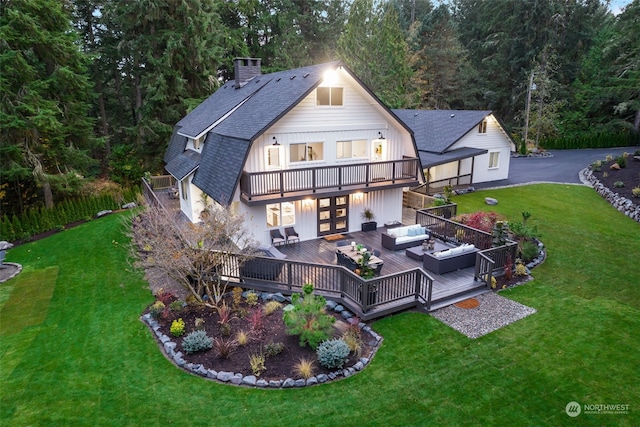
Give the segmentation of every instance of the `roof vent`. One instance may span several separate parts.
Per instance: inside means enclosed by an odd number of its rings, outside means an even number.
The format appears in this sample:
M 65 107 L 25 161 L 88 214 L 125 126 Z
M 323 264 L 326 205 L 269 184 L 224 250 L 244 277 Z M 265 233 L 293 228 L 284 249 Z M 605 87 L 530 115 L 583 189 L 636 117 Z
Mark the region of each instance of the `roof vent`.
M 450 118 L 454 118 L 455 116 L 455 114 L 451 114 L 450 117 Z
M 276 80 L 276 82 L 279 82 L 281 79 L 279 76 Z
M 296 76 L 294 75 L 290 77 L 290 81 L 291 80 L 295 79 Z
M 303 78 L 307 78 L 310 74 L 309 73 L 305 73 L 303 76 Z
M 257 58 L 234 58 L 234 71 L 235 87 L 240 88 L 244 86 L 247 82 L 251 80 L 255 77 L 261 75 L 261 59 Z

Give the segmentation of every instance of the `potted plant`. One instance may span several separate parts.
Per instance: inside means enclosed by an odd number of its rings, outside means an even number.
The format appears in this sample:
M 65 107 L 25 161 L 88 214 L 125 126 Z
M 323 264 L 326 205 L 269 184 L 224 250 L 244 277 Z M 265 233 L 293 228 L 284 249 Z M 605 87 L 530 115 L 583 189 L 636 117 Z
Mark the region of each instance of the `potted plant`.
M 374 213 L 369 207 L 365 208 L 361 215 L 361 217 L 365 222 L 362 223 L 361 228 L 362 231 L 375 231 L 377 228 L 377 222 L 374 221 L 375 217 Z

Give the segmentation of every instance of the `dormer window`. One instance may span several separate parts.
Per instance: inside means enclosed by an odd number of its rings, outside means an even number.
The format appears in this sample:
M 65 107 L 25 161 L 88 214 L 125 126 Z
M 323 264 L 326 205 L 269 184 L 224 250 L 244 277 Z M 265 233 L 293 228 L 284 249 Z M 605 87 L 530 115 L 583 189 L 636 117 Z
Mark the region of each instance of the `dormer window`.
M 478 130 L 479 133 L 482 134 L 486 134 L 487 130 L 487 121 L 485 118 L 483 121 L 479 123 Z
M 341 87 L 318 87 L 316 91 L 317 93 L 317 106 L 343 106 L 343 95 L 344 89 Z

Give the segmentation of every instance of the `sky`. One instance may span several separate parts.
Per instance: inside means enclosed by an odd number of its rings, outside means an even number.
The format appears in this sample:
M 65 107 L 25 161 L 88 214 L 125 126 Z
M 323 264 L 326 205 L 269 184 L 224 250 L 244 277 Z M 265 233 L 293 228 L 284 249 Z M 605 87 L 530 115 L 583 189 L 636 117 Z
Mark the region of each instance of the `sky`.
M 616 15 L 618 15 L 625 6 L 629 4 L 633 0 L 612 0 L 611 3 L 610 7 L 612 12 Z

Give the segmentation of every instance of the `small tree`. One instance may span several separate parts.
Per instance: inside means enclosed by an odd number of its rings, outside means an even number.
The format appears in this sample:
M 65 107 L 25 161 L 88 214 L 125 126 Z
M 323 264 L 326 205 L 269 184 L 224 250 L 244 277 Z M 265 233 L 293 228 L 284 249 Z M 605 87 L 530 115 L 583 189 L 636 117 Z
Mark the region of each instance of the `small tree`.
M 132 218 L 131 230 L 133 258 L 138 260 L 137 265 L 145 269 L 148 274 L 164 274 L 184 287 L 198 301 L 210 307 L 217 307 L 226 291 L 228 284 L 228 274 L 223 274 L 225 266 L 229 265 L 234 254 L 241 254 L 240 264 L 251 257 L 255 244 L 244 227 L 242 217 L 233 214 L 229 209 L 219 206 L 212 207 L 210 214 L 203 216 L 201 224 L 178 224 L 163 208 L 153 205 L 148 205 L 142 214 Z M 145 253 L 139 253 L 142 248 Z
M 298 294 L 292 295 L 292 305 L 285 308 L 283 318 L 289 335 L 299 335 L 300 340 L 299 345 L 303 346 L 308 343 L 312 349 L 316 349 L 321 342 L 327 340 L 331 335 L 335 318 L 325 313 L 325 298 L 321 296 L 317 296 L 312 294 L 314 288 L 312 284 L 305 284 L 303 287 L 303 295 Z

